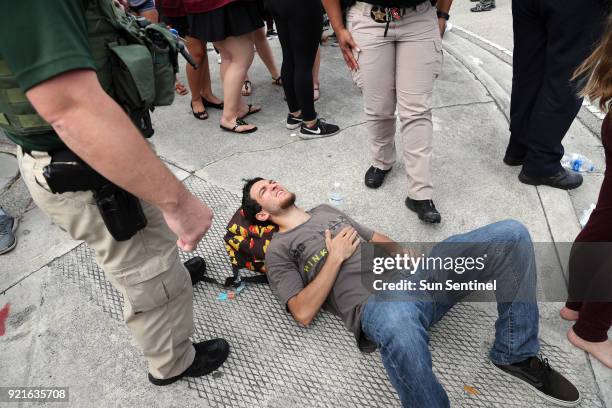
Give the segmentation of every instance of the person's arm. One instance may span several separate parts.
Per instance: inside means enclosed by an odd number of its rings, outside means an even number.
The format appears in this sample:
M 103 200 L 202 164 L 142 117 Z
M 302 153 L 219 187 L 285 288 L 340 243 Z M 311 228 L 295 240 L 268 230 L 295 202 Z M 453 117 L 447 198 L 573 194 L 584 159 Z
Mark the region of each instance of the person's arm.
M 344 25 L 342 15 L 340 0 L 321 0 L 328 16 L 331 25 L 335 33 L 346 64 L 352 71 L 358 69 L 358 64 L 353 54 L 353 48 L 356 52 L 360 52 L 360 49 L 354 41 L 351 34 Z
M 25 94 L 41 116 L 50 123 L 64 143 L 88 164 L 112 182 L 157 207 L 161 210 L 168 225 L 178 237 L 177 243 L 183 250 L 192 251 L 211 225 L 212 219 L 212 211 L 190 193 L 154 153 L 135 126 L 123 111 L 103 90 L 94 70 L 73 70 L 56 76 L 30 88 Z
M 358 234 L 356 230 L 352 228 L 344 228 L 337 236 L 332 239 L 329 229 L 325 233 L 325 237 L 328 254 L 324 264 L 315 278 L 303 289 L 299 293 L 288 300 L 287 306 L 295 320 L 304 326 L 308 326 L 317 314 L 331 291 L 342 263 L 354 253 L 359 244 Z
M 437 2 L 436 6 L 437 10 L 443 13 L 448 15 L 452 4 L 453 0 L 437 0 Z M 438 17 L 438 21 L 440 30 L 440 34 L 442 38 L 443 37 L 446 29 L 447 22 L 446 18 L 442 17 Z
M 417 252 L 412 248 L 404 248 L 398 243 L 387 236 L 378 232 L 374 232 L 372 237 L 369 242 L 373 244 L 378 244 L 391 256 L 399 254 L 401 255 L 406 254 L 413 258 L 417 258 Z

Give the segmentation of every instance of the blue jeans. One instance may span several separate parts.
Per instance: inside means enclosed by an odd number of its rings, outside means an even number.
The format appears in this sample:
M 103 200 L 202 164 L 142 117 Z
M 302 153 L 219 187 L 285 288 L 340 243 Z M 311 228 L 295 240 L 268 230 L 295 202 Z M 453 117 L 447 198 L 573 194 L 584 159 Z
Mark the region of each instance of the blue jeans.
M 497 279 L 496 293 L 498 316 L 495 326 L 496 332 L 495 341 L 489 354 L 491 362 L 502 365 L 515 363 L 537 354 L 539 350 L 538 331 L 538 308 L 536 298 L 536 272 L 534 251 L 530 236 L 525 227 L 517 221 L 508 220 L 495 223 L 464 234 L 453 236 L 434 247 L 429 256 L 454 257 L 480 257 L 484 252 L 503 255 L 490 257 L 481 271 L 466 271 L 461 276 L 462 280 L 477 279 L 481 282 Z M 428 346 L 428 328 L 442 318 L 453 305 L 464 297 L 469 292 L 454 292 L 441 295 L 431 292 L 429 300 L 392 300 L 381 294 L 373 294 L 364 306 L 361 319 L 362 329 L 365 335 L 379 347 L 384 365 L 389 377 L 401 400 L 404 407 L 433 408 L 450 406 L 448 396 L 433 372 L 431 356 Z M 424 274 L 417 271 L 413 276 L 417 281 Z M 519 297 L 521 301 L 508 301 Z

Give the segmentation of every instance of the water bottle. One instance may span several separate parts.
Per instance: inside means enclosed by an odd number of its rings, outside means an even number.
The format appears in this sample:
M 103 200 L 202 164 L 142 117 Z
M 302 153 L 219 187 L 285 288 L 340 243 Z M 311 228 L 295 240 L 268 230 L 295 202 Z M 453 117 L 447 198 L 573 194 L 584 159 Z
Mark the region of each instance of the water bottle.
M 344 203 L 344 199 L 342 191 L 340 182 L 336 181 L 335 181 L 329 195 L 329 200 L 330 204 L 336 207 L 342 207 Z
M 577 172 L 594 172 L 595 168 L 594 164 L 586 157 L 580 154 L 574 153 L 566 153 L 561 160 L 561 165 L 566 168 L 570 169 Z

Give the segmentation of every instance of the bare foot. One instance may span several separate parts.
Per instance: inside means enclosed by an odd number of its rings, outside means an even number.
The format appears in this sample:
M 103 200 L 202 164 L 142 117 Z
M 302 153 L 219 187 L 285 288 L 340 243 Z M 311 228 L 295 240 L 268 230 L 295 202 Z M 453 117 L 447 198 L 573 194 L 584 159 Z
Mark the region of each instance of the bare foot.
M 563 307 L 559 312 L 560 316 L 565 320 L 570 321 L 574 321 L 578 320 L 579 316 L 579 312 L 573 310 L 566 307 Z
M 192 99 L 191 104 L 191 108 L 193 116 L 200 120 L 205 120 L 208 118 L 208 114 L 201 100 L 197 100 L 193 101 Z
M 241 95 L 244 96 L 251 96 L 253 87 L 251 81 L 247 79 L 247 80 L 244 81 L 243 84 L 241 91 Z
M 588 342 L 577 335 L 571 327 L 567 334 L 567 337 L 570 343 L 590 354 L 598 360 L 605 366 L 608 368 L 612 368 L 612 341 L 608 340 L 601 342 Z

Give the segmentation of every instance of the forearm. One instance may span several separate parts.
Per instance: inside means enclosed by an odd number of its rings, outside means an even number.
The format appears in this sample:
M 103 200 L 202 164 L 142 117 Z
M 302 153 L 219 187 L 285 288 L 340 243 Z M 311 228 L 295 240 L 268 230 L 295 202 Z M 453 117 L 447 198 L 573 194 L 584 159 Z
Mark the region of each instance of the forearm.
M 387 251 L 391 255 L 400 254 L 404 253 L 404 249 L 395 241 L 383 234 L 376 232 L 374 232 L 373 236 L 369 242 L 375 244 L 379 245 Z
M 93 71 L 72 71 L 52 79 L 28 91 L 27 95 L 41 116 L 50 123 L 67 146 L 102 175 L 133 194 L 163 210 L 171 211 L 187 192 L 183 186 L 155 154 L 128 117 L 114 101 L 102 90 Z
M 328 255 L 324 264 L 315 278 L 307 286 L 288 302 L 289 309 L 296 320 L 304 326 L 308 326 L 317 314 L 327 298 L 332 289 L 343 261 L 339 258 Z
M 437 9 L 443 12 L 448 13 L 449 13 L 453 0 L 438 0 L 436 6 Z
M 345 28 L 343 20 L 342 11 L 341 7 L 340 0 L 322 0 L 323 5 L 325 9 L 334 32 L 337 32 Z

